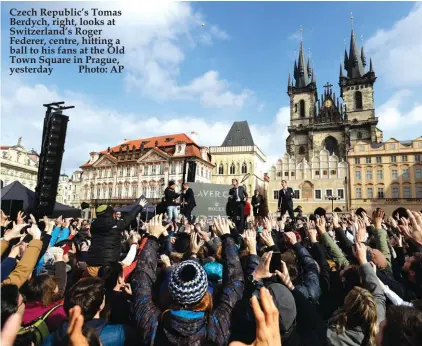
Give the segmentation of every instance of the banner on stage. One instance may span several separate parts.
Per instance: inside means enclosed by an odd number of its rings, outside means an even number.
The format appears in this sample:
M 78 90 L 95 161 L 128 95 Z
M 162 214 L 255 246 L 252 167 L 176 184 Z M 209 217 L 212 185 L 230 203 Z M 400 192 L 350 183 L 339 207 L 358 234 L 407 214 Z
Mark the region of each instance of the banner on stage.
M 189 183 L 189 187 L 193 190 L 195 196 L 195 200 L 197 205 L 193 212 L 194 215 L 198 217 L 206 217 L 209 221 L 218 216 L 226 217 L 226 205 L 228 200 L 229 192 L 231 185 L 214 184 L 206 183 Z

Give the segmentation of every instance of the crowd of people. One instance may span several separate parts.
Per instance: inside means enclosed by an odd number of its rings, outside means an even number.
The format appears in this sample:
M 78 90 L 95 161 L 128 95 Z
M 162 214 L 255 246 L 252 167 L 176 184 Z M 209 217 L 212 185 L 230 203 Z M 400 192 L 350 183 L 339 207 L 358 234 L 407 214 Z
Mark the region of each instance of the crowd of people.
M 346 214 L 328 214 L 321 207 L 307 217 L 302 215 L 258 218 L 240 229 L 229 219 L 218 217 L 210 224 L 205 220 L 179 215 L 173 207 L 170 214 L 164 212 L 133 226 L 133 222 L 147 202 L 143 198 L 132 212 L 116 216 L 114 209 L 106 205 L 98 206 L 94 220 L 37 218 L 19 212 L 14 221 L 1 212 L 1 313 L 2 345 L 118 345 L 229 345 L 233 346 L 254 345 L 317 346 L 321 345 L 416 346 L 422 343 L 422 213 L 399 208 L 390 216 L 378 207 L 370 216 L 362 209 Z M 171 199 L 179 197 L 170 191 Z

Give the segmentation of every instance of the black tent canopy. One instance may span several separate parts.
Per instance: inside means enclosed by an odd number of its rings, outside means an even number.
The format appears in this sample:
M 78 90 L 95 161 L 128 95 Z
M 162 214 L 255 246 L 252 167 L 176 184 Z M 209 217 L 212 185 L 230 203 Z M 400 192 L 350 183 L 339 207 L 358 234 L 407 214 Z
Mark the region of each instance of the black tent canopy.
M 26 211 L 32 208 L 34 204 L 36 196 L 35 197 L 35 192 L 29 189 L 16 180 L 2 189 L 1 190 L 1 199 L 2 205 L 8 203 L 6 204 L 13 205 L 6 202 L 17 202 L 21 201 L 20 204 L 24 203 L 21 210 Z M 47 215 L 50 217 L 56 217 L 63 216 L 63 218 L 76 217 L 81 217 L 81 210 L 56 202 L 52 215 Z M 9 215 L 9 211 L 2 208 L 5 213 Z

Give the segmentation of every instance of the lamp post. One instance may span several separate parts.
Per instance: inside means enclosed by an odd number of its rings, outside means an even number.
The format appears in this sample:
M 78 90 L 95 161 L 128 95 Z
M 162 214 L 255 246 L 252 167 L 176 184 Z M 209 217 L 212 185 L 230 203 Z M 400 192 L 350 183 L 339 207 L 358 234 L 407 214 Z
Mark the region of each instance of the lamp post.
M 332 203 L 332 212 L 334 212 L 334 200 L 339 200 L 340 198 L 341 197 L 331 195 L 331 196 L 326 195 L 325 198 L 326 200 L 330 200 Z

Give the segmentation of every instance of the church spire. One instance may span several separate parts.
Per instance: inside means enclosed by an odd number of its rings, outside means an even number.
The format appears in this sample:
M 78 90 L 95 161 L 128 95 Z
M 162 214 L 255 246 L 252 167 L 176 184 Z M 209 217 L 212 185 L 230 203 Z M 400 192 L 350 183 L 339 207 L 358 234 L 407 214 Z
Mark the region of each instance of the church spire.
M 307 65 L 307 69 L 308 77 L 311 77 L 312 76 L 312 72 L 310 60 L 310 58 L 308 55 Z
M 361 58 L 363 67 L 366 67 L 366 58 L 363 45 L 362 44 L 361 51 Z
M 358 78 L 362 77 L 365 73 L 364 68 L 366 65 L 366 59 L 363 48 L 362 49 L 361 54 L 359 54 L 359 50 L 356 41 L 354 30 L 353 16 L 351 13 L 351 35 L 349 51 L 348 57 L 345 50 L 345 57 L 344 66 L 347 72 L 347 78 Z
M 302 88 L 306 87 L 309 83 L 309 77 L 307 68 L 305 63 L 305 59 L 303 46 L 303 42 L 301 40 L 299 54 L 298 62 L 297 65 L 295 60 L 295 74 L 294 72 L 295 86 L 297 88 Z
M 291 85 L 291 75 L 289 72 L 288 79 L 288 87 L 287 88 L 288 92 L 289 92 Z
M 370 66 L 369 70 L 370 72 L 374 72 L 373 67 L 372 58 L 370 58 Z
M 341 79 L 344 75 L 343 74 L 343 67 L 341 62 L 340 65 L 340 77 Z

